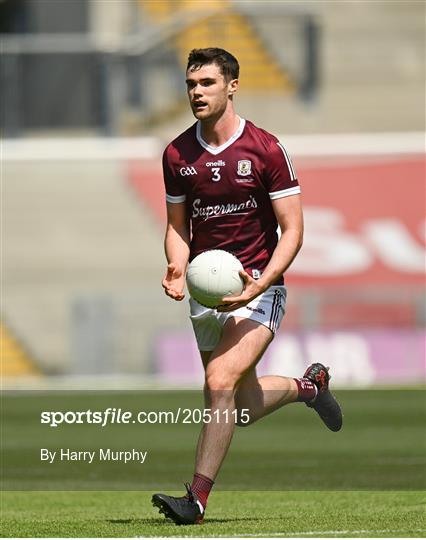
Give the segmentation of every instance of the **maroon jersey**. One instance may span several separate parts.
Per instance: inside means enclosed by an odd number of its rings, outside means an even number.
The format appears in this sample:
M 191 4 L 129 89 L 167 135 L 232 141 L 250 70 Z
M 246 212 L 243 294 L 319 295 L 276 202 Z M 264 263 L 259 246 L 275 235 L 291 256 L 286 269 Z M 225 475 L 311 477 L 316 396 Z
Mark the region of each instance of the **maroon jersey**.
M 202 252 L 212 249 L 224 249 L 234 254 L 241 262 L 245 270 L 255 278 L 259 278 L 268 263 L 277 244 L 277 221 L 272 207 L 271 200 L 300 193 L 300 188 L 291 162 L 285 150 L 276 137 L 241 118 L 239 129 L 227 142 L 218 147 L 211 147 L 201 137 L 200 123 L 197 122 L 168 145 L 163 156 L 163 168 L 167 203 L 185 203 L 191 220 L 191 241 L 190 260 Z

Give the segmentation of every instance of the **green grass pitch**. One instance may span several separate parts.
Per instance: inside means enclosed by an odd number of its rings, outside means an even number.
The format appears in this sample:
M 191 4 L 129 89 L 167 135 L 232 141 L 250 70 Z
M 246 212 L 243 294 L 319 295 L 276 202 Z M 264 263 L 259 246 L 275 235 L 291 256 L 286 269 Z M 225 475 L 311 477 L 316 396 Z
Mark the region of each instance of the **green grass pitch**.
M 3 494 L 3 535 L 10 537 L 89 537 L 182 536 L 236 536 L 311 537 L 423 537 L 426 531 L 424 497 L 420 492 L 229 492 L 218 491 L 212 495 L 205 523 L 200 526 L 177 526 L 165 521 L 150 504 L 151 493 L 145 492 L 11 492 Z
M 352 537 L 424 537 L 426 509 L 424 492 L 426 485 L 425 395 L 422 389 L 339 391 L 337 395 L 344 409 L 344 430 L 334 435 L 324 427 L 314 412 L 300 404 L 288 406 L 250 427 L 237 430 L 229 454 L 210 498 L 205 523 L 201 526 L 179 527 L 165 521 L 151 505 L 151 494 L 157 490 L 177 495 L 183 493 L 182 483 L 191 479 L 194 449 L 199 425 L 114 426 L 100 430 L 88 425 L 53 428 L 40 425 L 40 410 L 67 410 L 102 409 L 108 406 L 122 406 L 130 410 L 148 409 L 167 410 L 182 405 L 193 408 L 201 406 L 200 393 L 165 392 L 104 394 L 78 393 L 49 395 L 17 393 L 4 395 L 2 399 L 2 494 L 1 499 L 2 537 L 122 537 L 149 536 Z M 39 447 L 56 448 L 60 446 L 76 448 L 114 447 L 119 448 L 141 447 L 150 451 L 145 465 L 104 463 L 97 468 L 93 465 L 40 464 Z

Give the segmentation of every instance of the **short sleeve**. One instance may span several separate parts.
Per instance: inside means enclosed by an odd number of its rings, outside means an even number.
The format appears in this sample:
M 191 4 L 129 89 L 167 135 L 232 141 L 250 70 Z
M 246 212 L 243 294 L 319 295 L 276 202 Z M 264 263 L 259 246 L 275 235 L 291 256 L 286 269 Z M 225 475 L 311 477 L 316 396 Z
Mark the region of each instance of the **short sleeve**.
M 185 202 L 186 196 L 182 183 L 182 179 L 174 174 L 172 167 L 170 166 L 169 153 L 169 147 L 164 151 L 163 158 L 163 175 L 165 187 L 166 195 L 166 201 L 170 203 L 178 203 Z
M 285 148 L 276 138 L 271 139 L 269 151 L 266 160 L 266 164 L 265 171 L 267 188 L 271 199 L 272 200 L 300 193 L 300 188 L 294 168 L 290 158 Z

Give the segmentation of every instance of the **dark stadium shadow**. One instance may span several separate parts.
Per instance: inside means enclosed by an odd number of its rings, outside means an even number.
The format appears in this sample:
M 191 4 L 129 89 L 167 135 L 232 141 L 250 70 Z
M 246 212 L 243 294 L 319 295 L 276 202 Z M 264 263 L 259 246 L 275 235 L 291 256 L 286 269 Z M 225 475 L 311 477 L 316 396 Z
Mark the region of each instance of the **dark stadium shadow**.
M 134 524 L 143 525 L 141 524 L 150 525 L 163 525 L 168 522 L 163 518 L 130 518 L 128 519 L 107 519 L 106 521 L 112 524 Z
M 222 519 L 214 518 L 207 518 L 204 523 L 206 524 L 211 523 L 222 523 L 249 522 L 258 521 L 262 518 L 258 518 L 252 517 L 253 518 L 246 517 L 248 518 L 220 518 Z
M 162 525 L 173 524 L 172 520 L 167 520 L 164 518 L 130 518 L 128 519 L 107 519 L 106 521 L 112 524 L 118 524 L 153 525 Z M 205 524 L 212 523 L 229 523 L 242 522 L 259 521 L 260 518 L 251 517 L 247 517 L 243 518 L 210 518 L 206 519 Z

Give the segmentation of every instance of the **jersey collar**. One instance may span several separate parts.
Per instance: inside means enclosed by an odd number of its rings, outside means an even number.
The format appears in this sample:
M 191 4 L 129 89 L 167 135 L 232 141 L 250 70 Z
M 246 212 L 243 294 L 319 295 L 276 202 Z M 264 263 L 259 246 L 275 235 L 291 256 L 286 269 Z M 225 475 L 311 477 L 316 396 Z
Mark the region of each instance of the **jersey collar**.
M 240 137 L 243 132 L 246 123 L 245 119 L 240 117 L 240 123 L 238 128 L 236 132 L 223 144 L 217 147 L 213 147 L 206 143 L 203 139 L 201 135 L 201 125 L 200 121 L 197 121 L 196 126 L 196 137 L 201 146 L 210 153 L 214 155 L 217 155 L 230 146 Z

